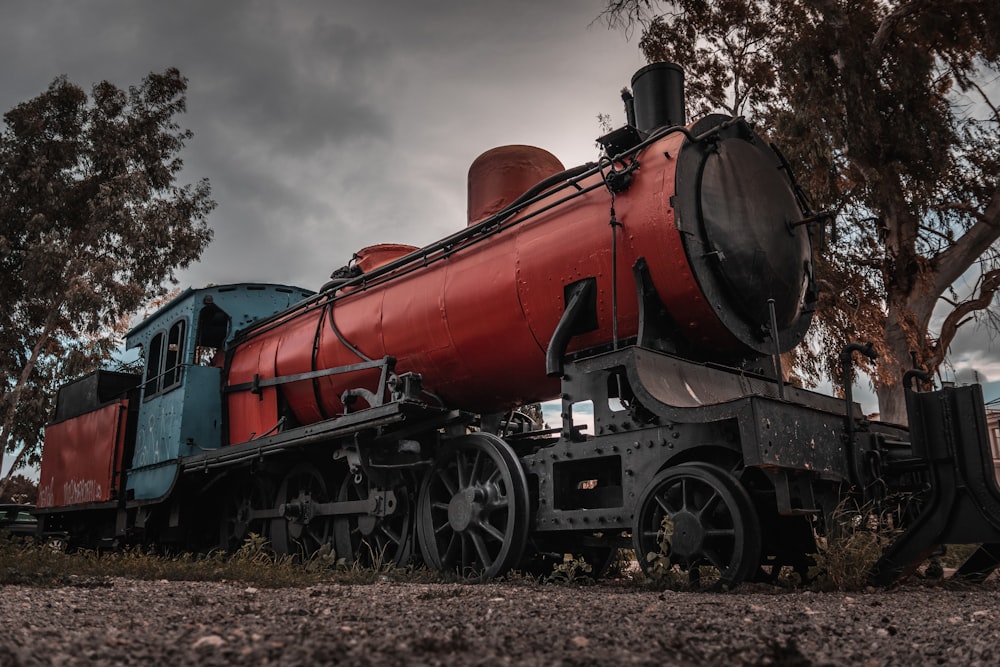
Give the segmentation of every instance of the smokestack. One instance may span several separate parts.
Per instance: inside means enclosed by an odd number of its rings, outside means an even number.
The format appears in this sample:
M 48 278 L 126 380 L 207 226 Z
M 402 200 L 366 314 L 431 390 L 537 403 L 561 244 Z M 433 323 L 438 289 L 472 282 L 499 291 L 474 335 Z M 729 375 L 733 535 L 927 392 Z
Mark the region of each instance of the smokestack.
M 635 127 L 647 134 L 659 128 L 686 124 L 686 117 L 684 97 L 684 75 L 681 67 L 672 63 L 653 63 L 637 71 L 631 80 L 632 90 L 634 97 Z

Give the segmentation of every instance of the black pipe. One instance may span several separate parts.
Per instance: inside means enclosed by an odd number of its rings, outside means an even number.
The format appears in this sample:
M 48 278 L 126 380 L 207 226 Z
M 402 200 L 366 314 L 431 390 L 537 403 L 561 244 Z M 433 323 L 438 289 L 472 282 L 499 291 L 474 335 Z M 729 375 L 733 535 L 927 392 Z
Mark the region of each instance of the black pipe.
M 634 97 L 628 90 L 623 89 L 621 93 L 621 97 L 624 104 L 626 116 L 626 123 L 630 126 L 635 127 L 636 122 Z
M 855 467 L 856 461 L 853 438 L 855 427 L 853 413 L 853 352 L 859 352 L 874 362 L 878 357 L 878 353 L 874 350 L 872 342 L 863 344 L 857 343 L 850 343 L 841 351 L 840 358 L 844 385 L 846 428 L 846 439 L 845 448 L 847 456 L 848 468 L 852 476 L 856 473 Z
M 904 390 L 912 390 L 912 381 L 914 378 L 924 382 L 930 382 L 933 377 L 931 373 L 922 369 L 914 368 L 905 372 L 903 376 L 903 384 Z
M 844 387 L 845 400 L 847 403 L 847 415 L 849 430 L 853 423 L 853 417 L 851 407 L 853 403 L 853 360 L 852 356 L 854 352 L 859 352 L 874 362 L 878 357 L 878 353 L 874 350 L 872 342 L 863 344 L 857 343 L 850 343 L 841 351 L 840 358 Z
M 588 302 L 596 283 L 595 279 L 585 279 L 569 287 L 564 312 L 555 329 L 546 352 L 546 374 L 550 377 L 560 377 L 563 373 L 563 359 L 570 340 L 577 331 L 580 319 L 587 311 Z
M 778 391 L 779 399 L 784 400 L 785 396 L 784 391 L 784 377 L 781 359 L 780 357 L 781 351 L 775 307 L 775 300 L 772 298 L 768 298 L 768 306 L 771 335 L 774 350 L 773 355 L 773 363 L 778 385 Z

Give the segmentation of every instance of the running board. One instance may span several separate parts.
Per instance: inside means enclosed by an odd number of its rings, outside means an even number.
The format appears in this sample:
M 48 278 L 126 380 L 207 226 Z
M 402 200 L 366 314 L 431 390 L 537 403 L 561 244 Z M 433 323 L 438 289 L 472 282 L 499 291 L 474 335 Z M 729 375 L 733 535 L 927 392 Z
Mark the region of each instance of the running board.
M 981 544 L 979 548 L 955 574 L 974 581 L 983 579 L 1000 565 L 1000 495 L 991 455 L 981 385 L 962 387 L 947 387 L 938 391 L 917 393 L 906 389 L 906 400 L 914 456 L 926 462 L 930 486 L 929 497 L 919 516 L 887 549 L 872 570 L 872 580 L 878 585 L 887 586 L 910 573 L 941 544 Z

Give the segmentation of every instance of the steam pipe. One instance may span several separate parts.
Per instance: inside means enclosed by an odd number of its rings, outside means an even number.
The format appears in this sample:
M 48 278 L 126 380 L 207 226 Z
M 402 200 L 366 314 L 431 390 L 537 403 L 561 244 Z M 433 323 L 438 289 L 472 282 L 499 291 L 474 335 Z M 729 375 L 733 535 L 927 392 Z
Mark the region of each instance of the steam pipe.
M 855 455 L 853 437 L 855 429 L 854 418 L 852 413 L 853 401 L 853 352 L 859 352 L 874 362 L 878 357 L 878 353 L 874 349 L 871 341 L 864 344 L 856 343 L 849 344 L 841 351 L 840 358 L 844 387 L 845 404 L 846 432 L 847 441 L 845 447 L 849 470 L 855 474 Z
M 557 325 L 546 351 L 546 374 L 550 377 L 560 377 L 563 373 L 563 360 L 568 344 L 578 327 L 578 322 L 587 310 L 589 300 L 595 288 L 595 280 L 589 279 L 578 282 L 570 288 L 564 312 Z
M 634 96 L 627 89 L 623 89 L 621 93 L 621 97 L 624 104 L 627 125 L 635 127 L 636 121 Z
M 771 332 L 770 333 L 774 347 L 773 358 L 774 369 L 776 376 L 779 398 L 784 401 L 784 377 L 780 355 L 781 351 L 775 307 L 775 300 L 769 297 L 768 302 L 769 317 Z

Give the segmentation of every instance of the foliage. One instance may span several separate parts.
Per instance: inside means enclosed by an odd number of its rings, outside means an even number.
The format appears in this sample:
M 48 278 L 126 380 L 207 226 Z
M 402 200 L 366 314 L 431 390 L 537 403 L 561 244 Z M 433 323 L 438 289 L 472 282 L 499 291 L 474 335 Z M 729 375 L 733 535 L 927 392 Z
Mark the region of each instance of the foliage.
M 605 14 L 612 26 L 642 27 L 640 46 L 649 61 L 670 60 L 685 67 L 689 108 L 700 113 L 716 108 L 749 116 L 762 125 L 786 153 L 818 208 L 837 213 L 837 225 L 826 234 L 830 247 L 815 269 L 824 295 L 817 314 L 821 327 L 813 349 L 837 349 L 858 338 L 874 341 L 881 360 L 870 370 L 877 381 L 882 418 L 905 421 L 898 379 L 914 353 L 918 364 L 933 372 L 939 367 L 959 326 L 991 316 L 987 309 L 1000 285 L 1000 259 L 992 246 L 1000 235 L 1000 114 L 988 91 L 1000 71 L 1000 5 L 992 0 L 935 1 L 829 0 L 808 3 L 801 0 L 610 0 Z M 811 357 L 803 367 L 815 378 L 821 370 L 838 379 L 835 355 L 827 355 L 829 364 Z M 979 279 L 971 293 L 960 293 L 951 286 L 968 271 Z M 944 316 L 934 336 L 931 318 Z
M 173 279 L 175 270 L 197 259 L 212 236 L 205 219 L 214 206 L 207 181 L 181 186 L 175 182 L 183 164 L 178 154 L 192 134 L 176 125 L 175 116 L 185 111 L 187 82 L 175 68 L 150 74 L 139 85 L 123 90 L 106 81 L 94 85 L 90 95 L 63 77 L 54 80 L 47 91 L 5 113 L 0 148 L 0 291 L 4 296 L 6 315 L 0 322 L 0 412 L 3 416 L 0 448 L 16 454 L 12 470 L 37 462 L 42 426 L 49 417 L 57 384 L 95 369 L 116 345 L 115 335 L 142 304 L 163 291 L 163 281 Z
M 720 574 L 719 570 L 713 566 L 701 565 L 686 569 L 682 568 L 671 559 L 671 543 L 674 533 L 674 525 L 672 517 L 668 514 L 664 514 L 657 535 L 658 551 L 645 554 L 646 561 L 645 574 L 649 583 L 656 588 L 673 590 L 677 591 L 707 589 L 718 583 Z
M 812 587 L 821 590 L 859 590 L 869 585 L 869 575 L 887 547 L 901 532 L 894 524 L 894 513 L 878 510 L 871 504 L 858 507 L 852 506 L 849 499 L 845 499 L 833 512 L 829 519 L 826 534 L 816 538 L 817 553 L 812 556 L 815 564 L 808 569 Z
M 570 584 L 574 583 L 593 584 L 594 580 L 591 575 L 593 568 L 584 558 L 572 557 L 570 558 L 565 558 L 563 562 L 554 564 L 552 572 L 547 575 L 546 582 L 551 583 L 559 583 Z
M 606 571 L 603 575 L 605 578 L 612 579 L 624 577 L 637 568 L 638 564 L 636 560 L 634 551 L 630 548 L 618 548 L 613 559 L 608 566 Z
M 0 497 L 0 502 L 5 503 L 34 504 L 37 502 L 38 489 L 38 482 L 23 475 L 16 474 L 11 476 L 3 493 Z

